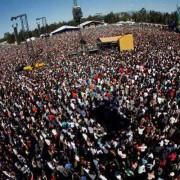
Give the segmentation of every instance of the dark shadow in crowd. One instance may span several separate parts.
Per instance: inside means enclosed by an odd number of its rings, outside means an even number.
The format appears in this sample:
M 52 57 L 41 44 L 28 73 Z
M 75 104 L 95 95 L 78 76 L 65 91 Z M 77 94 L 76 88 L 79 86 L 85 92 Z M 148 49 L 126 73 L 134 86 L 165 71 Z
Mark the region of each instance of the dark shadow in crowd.
M 91 114 L 93 119 L 94 117 L 97 121 L 99 123 L 107 130 L 109 134 L 114 133 L 112 132 L 117 131 L 123 129 L 127 129 L 129 126 L 130 122 L 128 118 L 123 116 L 123 114 L 121 115 L 116 107 L 114 107 L 113 102 L 109 101 L 102 101 L 97 108 L 91 110 Z

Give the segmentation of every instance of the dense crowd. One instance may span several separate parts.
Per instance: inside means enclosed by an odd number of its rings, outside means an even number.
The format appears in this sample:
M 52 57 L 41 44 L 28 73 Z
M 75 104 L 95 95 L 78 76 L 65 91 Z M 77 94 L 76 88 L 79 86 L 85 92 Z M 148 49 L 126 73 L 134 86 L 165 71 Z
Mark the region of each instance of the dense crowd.
M 79 50 L 79 37 L 78 32 L 67 32 L 50 37 L 47 42 L 41 39 L 33 42 L 37 60 L 45 60 L 48 66 L 31 71 L 16 72 L 16 67 L 20 64 L 28 65 L 29 61 L 26 50 L 24 45 L 4 47 L 0 47 L 0 175 L 0 179 L 45 179 L 49 180 L 62 179 L 92 179 L 111 180 L 115 179 L 120 180 L 137 178 L 142 179 L 174 180 L 180 178 L 180 114 L 180 78 L 180 35 L 176 33 L 160 30 L 156 28 L 128 27 L 123 28 L 112 26 L 93 29 L 88 29 L 81 31 L 88 47 L 96 46 L 96 38 L 129 33 L 133 33 L 135 41 L 135 50 L 127 52 L 119 52 L 118 47 L 104 48 L 93 54 L 87 53 L 69 56 L 70 52 Z M 95 115 L 102 111 L 101 115 Z

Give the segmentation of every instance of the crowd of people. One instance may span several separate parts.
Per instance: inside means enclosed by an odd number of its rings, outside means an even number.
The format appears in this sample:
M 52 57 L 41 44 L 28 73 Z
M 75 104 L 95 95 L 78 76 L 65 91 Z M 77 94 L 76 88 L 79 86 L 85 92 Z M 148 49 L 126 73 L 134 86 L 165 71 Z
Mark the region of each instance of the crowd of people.
M 157 28 L 129 27 L 110 26 L 83 30 L 82 34 L 87 46 L 95 46 L 97 38 L 102 37 L 132 33 L 135 41 L 135 50 L 126 52 L 119 52 L 118 47 L 106 47 L 95 53 L 86 53 L 69 56 L 70 52 L 79 50 L 79 32 L 66 32 L 50 37 L 47 42 L 41 39 L 33 42 L 37 60 L 44 60 L 47 65 L 40 69 L 17 72 L 16 67 L 20 64 L 28 65 L 29 59 L 24 44 L 17 46 L 0 47 L 0 175 L 0 179 L 36 179 L 53 180 L 70 179 L 93 180 L 97 179 L 104 180 L 120 180 L 137 178 L 142 179 L 172 180 L 180 178 L 180 110 L 180 34 L 161 30 Z

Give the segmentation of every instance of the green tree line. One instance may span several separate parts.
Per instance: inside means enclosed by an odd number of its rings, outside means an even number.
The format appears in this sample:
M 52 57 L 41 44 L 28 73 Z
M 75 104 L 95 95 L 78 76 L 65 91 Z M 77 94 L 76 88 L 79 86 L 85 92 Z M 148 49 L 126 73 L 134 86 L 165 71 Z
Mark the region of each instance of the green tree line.
M 84 22 L 90 20 L 98 20 L 103 21 L 110 24 L 115 23 L 119 21 L 124 21 L 131 20 L 137 22 L 157 23 L 160 24 L 168 24 L 176 19 L 176 12 L 170 13 L 165 13 L 154 11 L 148 11 L 144 8 L 143 7 L 140 11 L 132 12 L 127 12 L 117 13 L 109 12 L 111 13 L 104 15 L 100 15 L 102 14 L 91 16 L 91 15 L 86 18 L 82 18 L 80 22 Z M 71 21 L 65 22 L 53 23 L 49 25 L 48 26 L 48 33 L 52 32 L 54 30 L 59 27 L 63 25 L 69 25 L 76 26 L 77 24 L 78 23 L 73 20 L 69 20 Z M 3 38 L 1 40 L 0 38 L 0 42 L 6 41 L 9 43 L 13 43 L 15 42 L 15 38 L 13 33 L 5 33 Z M 37 37 L 39 36 L 39 32 L 37 28 L 29 32 L 30 34 L 30 36 Z M 23 32 L 20 31 L 18 36 L 20 41 L 23 41 Z M 41 28 L 41 35 L 43 32 L 43 28 Z

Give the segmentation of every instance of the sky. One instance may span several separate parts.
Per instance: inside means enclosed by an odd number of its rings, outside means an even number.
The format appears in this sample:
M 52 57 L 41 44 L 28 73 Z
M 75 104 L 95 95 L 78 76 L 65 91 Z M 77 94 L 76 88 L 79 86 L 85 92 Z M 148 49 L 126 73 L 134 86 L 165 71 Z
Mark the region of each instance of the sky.
M 55 22 L 71 20 L 72 18 L 72 4 L 73 0 L 0 0 L 0 38 L 2 38 L 5 32 L 12 32 L 12 23 L 10 20 L 11 17 L 26 13 L 28 17 L 28 21 L 29 23 L 30 29 L 34 29 L 36 25 L 35 19 L 41 17 L 45 16 L 49 24 Z M 176 10 L 177 0 L 78 0 L 78 5 L 80 5 L 82 9 L 84 17 L 98 13 L 106 14 L 112 11 L 114 12 L 131 11 L 139 10 L 144 7 L 148 10 L 155 10 L 163 12 L 172 12 Z

